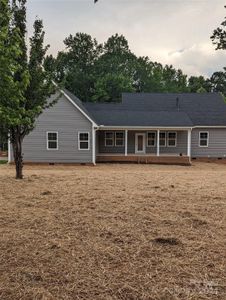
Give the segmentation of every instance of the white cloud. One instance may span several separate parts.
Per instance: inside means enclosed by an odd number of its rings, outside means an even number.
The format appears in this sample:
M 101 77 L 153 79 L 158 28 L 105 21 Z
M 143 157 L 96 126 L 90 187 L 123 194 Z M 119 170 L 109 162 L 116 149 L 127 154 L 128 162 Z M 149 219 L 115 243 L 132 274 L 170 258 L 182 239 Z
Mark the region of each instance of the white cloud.
M 225 0 L 115 0 L 99 0 L 98 4 L 94 5 L 92 0 L 30 0 L 28 13 L 30 27 L 36 15 L 44 19 L 45 29 L 47 37 L 47 41 L 51 46 L 51 52 L 55 54 L 64 48 L 63 41 L 66 36 L 80 32 L 85 32 L 90 34 L 100 42 L 104 42 L 108 37 L 117 32 L 125 35 L 129 42 L 131 48 L 134 53 L 141 56 L 149 56 L 151 60 L 174 65 L 175 67 L 180 68 L 186 73 L 190 75 L 197 75 L 202 74 L 207 76 L 217 70 L 221 70 L 226 64 L 226 51 L 215 51 L 211 41 L 210 36 L 215 28 L 221 23 L 224 18 L 226 10 L 224 8 Z
M 176 50 L 159 49 L 152 55 L 159 58 L 158 60 L 166 64 L 171 64 L 177 68 L 182 69 L 186 74 L 191 75 L 199 75 L 210 76 L 213 72 L 217 71 L 222 70 L 225 65 L 226 67 L 226 55 L 225 51 L 215 51 L 214 47 L 209 43 L 205 43 L 201 44 L 195 44 L 188 48 Z

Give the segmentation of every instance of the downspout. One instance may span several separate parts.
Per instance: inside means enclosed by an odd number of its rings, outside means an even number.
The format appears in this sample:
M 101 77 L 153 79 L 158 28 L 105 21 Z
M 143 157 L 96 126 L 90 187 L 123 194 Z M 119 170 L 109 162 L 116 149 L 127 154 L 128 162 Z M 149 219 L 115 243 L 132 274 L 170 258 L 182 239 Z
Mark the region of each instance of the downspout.
M 8 134 L 8 164 L 12 163 L 11 162 L 11 146 L 10 137 Z

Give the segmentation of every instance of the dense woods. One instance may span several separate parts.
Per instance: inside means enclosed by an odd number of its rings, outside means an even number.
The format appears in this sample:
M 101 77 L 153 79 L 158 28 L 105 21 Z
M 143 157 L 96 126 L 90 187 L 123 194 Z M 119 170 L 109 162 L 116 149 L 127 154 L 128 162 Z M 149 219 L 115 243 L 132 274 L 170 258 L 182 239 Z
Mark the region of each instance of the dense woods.
M 186 92 L 220 92 L 226 95 L 226 70 L 214 72 L 210 78 L 205 78 L 202 76 L 194 76 L 188 77 L 182 70 L 174 68 L 172 65 L 166 65 L 153 61 L 148 57 L 138 57 L 131 51 L 127 39 L 122 35 L 116 34 L 112 36 L 103 44 L 99 44 L 97 40 L 88 34 L 82 33 L 76 33 L 75 36 L 71 35 L 64 40 L 65 47 L 65 51 L 60 51 L 55 59 L 52 55 L 46 57 L 45 66 L 49 72 L 53 72 L 56 81 L 62 84 L 73 93 L 77 95 L 83 101 L 103 102 L 120 101 L 122 92 L 173 92 L 177 93 Z

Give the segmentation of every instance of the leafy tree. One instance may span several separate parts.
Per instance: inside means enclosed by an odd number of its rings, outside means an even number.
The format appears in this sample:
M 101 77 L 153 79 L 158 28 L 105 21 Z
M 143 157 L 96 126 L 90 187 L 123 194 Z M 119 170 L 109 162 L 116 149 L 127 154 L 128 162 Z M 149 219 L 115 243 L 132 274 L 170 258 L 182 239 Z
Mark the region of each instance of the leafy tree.
M 86 101 L 91 98 L 93 94 L 95 73 L 94 68 L 94 64 L 98 59 L 102 51 L 102 46 L 97 43 L 96 39 L 92 39 L 90 35 L 82 33 L 76 33 L 75 37 L 71 35 L 63 41 L 68 52 L 59 52 L 56 60 L 55 73 L 56 80 L 59 82 L 64 82 L 65 87 L 75 94 L 84 101 Z
M 104 45 L 102 54 L 96 62 L 95 65 L 95 75 L 94 94 L 91 100 L 98 101 L 103 101 L 104 98 L 107 101 L 120 101 L 122 92 L 131 92 L 135 90 L 133 87 L 133 80 L 135 64 L 136 60 L 136 56 L 130 51 L 128 43 L 124 36 L 116 34 L 110 37 Z
M 172 65 L 166 65 L 163 69 L 163 76 L 164 92 L 187 92 L 187 75 L 184 75 L 181 70 L 178 70 L 174 69 Z
M 98 72 L 104 74 L 106 74 L 106 72 L 111 73 L 117 74 L 118 73 L 122 73 L 130 77 L 134 72 L 134 67 L 136 59 L 136 57 L 131 51 L 129 48 L 128 42 L 124 36 L 122 35 L 115 34 L 109 38 L 108 39 L 104 44 L 103 49 L 103 53 L 100 57 L 96 66 Z
M 203 76 L 191 76 L 188 80 L 188 86 L 189 92 L 195 93 L 201 90 L 204 91 L 204 90 L 207 91 L 208 87 L 207 88 L 208 84 L 206 80 Z
M 67 53 L 60 51 L 59 53 L 58 51 L 57 59 L 56 57 L 54 65 L 55 71 L 51 74 L 53 74 L 55 80 L 59 83 L 65 84 L 66 77 L 68 73 L 68 66 Z M 47 58 L 48 60 L 48 57 Z
M 52 56 L 54 55 L 47 55 L 44 60 L 43 67 L 44 65 L 44 69 L 50 73 L 51 73 L 55 76 L 54 77 L 56 76 L 55 71 L 56 73 L 56 59 Z
M 112 102 L 114 99 L 114 102 L 119 102 L 121 99 L 121 94 L 124 92 L 133 92 L 134 90 L 129 78 L 125 77 L 125 75 L 121 74 L 117 74 L 109 73 L 104 76 L 99 78 L 98 78 L 96 82 L 94 87 L 96 91 L 96 92 L 92 99 L 96 102 L 96 101 L 101 102 Z
M 200 93 L 206 93 L 208 91 L 203 87 L 201 87 L 195 92 Z
M 177 70 L 170 66 L 169 65 L 163 66 L 159 63 L 155 62 L 155 63 L 151 62 L 147 57 L 142 57 L 137 59 L 138 64 L 136 65 L 135 80 L 136 92 L 187 92 L 187 76 L 183 74 L 181 70 Z
M 30 53 L 28 59 L 26 43 L 26 0 L 13 0 L 10 8 L 10 1 L 0 0 L 0 78 L 0 116 L 2 124 L 9 134 L 12 145 L 14 158 L 16 169 L 16 179 L 23 179 L 23 162 L 22 145 L 24 137 L 32 131 L 35 125 L 36 118 L 40 115 L 45 108 L 50 106 L 54 103 L 48 101 L 49 96 L 55 92 L 55 87 L 53 83 L 50 74 L 44 70 L 43 65 L 44 57 L 48 48 L 43 46 L 44 42 L 44 34 L 42 21 L 36 20 L 34 24 L 34 34 L 30 41 Z
M 226 72 L 222 72 L 223 71 L 219 72 L 214 72 L 211 77 L 207 81 L 210 87 L 210 91 L 213 92 L 219 92 L 225 95 L 226 95 Z M 223 69 L 226 71 L 226 68 Z
M 148 57 L 140 57 L 138 58 L 137 58 L 134 76 L 134 85 L 136 92 L 159 92 L 163 90 L 162 79 L 163 68 L 162 65 L 156 62 L 152 63 Z
M 8 131 L 6 130 L 2 124 L 0 124 L 0 151 L 4 149 L 3 148 L 7 148 L 7 146 L 5 147 L 4 146 L 8 144 Z
M 216 50 L 221 49 L 226 49 L 226 17 L 225 19 L 218 28 L 214 30 L 213 35 L 212 34 L 211 38 L 213 42 L 216 46 Z M 226 6 L 225 7 L 226 9 Z
M 224 72 L 215 72 L 208 81 L 212 91 L 214 91 L 221 92 L 225 97 L 226 95 L 226 68 L 224 68 Z M 226 16 L 225 19 L 218 28 L 214 30 L 213 34 L 211 37 L 212 40 L 214 45 L 216 45 L 216 50 L 222 49 L 220 50 L 226 50 Z M 226 9 L 226 6 L 224 6 L 225 7 Z

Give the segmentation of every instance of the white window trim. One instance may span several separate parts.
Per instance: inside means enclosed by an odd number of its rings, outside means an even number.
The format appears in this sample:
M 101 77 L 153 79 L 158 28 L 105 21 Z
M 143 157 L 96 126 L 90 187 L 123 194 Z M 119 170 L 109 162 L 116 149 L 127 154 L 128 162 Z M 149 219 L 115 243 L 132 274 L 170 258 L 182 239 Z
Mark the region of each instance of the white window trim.
M 114 135 L 114 141 L 115 139 L 114 143 L 115 147 L 124 147 L 125 145 L 125 136 L 124 132 L 120 131 L 116 131 Z M 117 139 L 116 136 L 117 133 L 122 133 L 123 135 L 123 139 L 122 137 L 123 143 L 122 145 L 117 145 L 116 142 Z M 121 138 L 120 139 L 121 141 Z
M 199 147 L 203 148 L 207 148 L 209 145 L 209 131 L 199 131 Z M 207 133 L 207 145 L 200 145 L 201 138 L 201 134 L 203 133 Z
M 168 133 L 167 131 L 167 147 L 175 147 L 173 148 L 177 147 L 177 132 L 173 131 L 169 131 Z M 171 133 L 175 133 L 175 145 L 169 145 L 169 139 L 170 141 L 169 134 Z
M 167 132 L 165 131 L 160 131 L 159 136 L 159 146 L 160 148 L 163 147 L 165 148 L 167 145 Z M 161 138 L 161 133 L 165 133 L 165 144 L 163 145 L 160 144 Z
M 106 131 L 105 134 L 105 140 L 104 138 L 105 142 L 105 147 L 114 147 L 115 143 L 114 139 L 115 141 L 115 136 L 113 131 Z M 112 143 L 113 141 L 112 145 L 107 145 L 106 143 L 106 139 L 109 139 L 110 141 L 110 138 L 106 138 L 106 133 L 112 133 Z
M 147 140 L 146 138 L 147 142 L 147 147 L 153 148 L 156 147 L 156 131 L 148 131 L 147 134 Z M 149 145 L 148 142 L 148 134 L 150 133 L 154 133 L 155 137 L 154 138 L 154 145 Z
M 47 148 L 47 150 L 51 151 L 55 151 L 59 150 L 58 144 L 59 146 L 58 135 L 58 131 L 47 131 L 46 134 Z M 48 134 L 50 133 L 56 133 L 57 135 L 57 141 L 56 139 L 57 144 L 57 148 L 49 148 L 49 143 Z
M 86 131 L 79 131 L 78 134 L 78 150 L 81 151 L 89 151 L 90 149 L 90 132 Z M 86 141 L 80 141 L 80 134 L 88 134 L 88 140 Z M 88 148 L 86 149 L 81 149 L 80 146 L 80 142 L 88 142 Z

